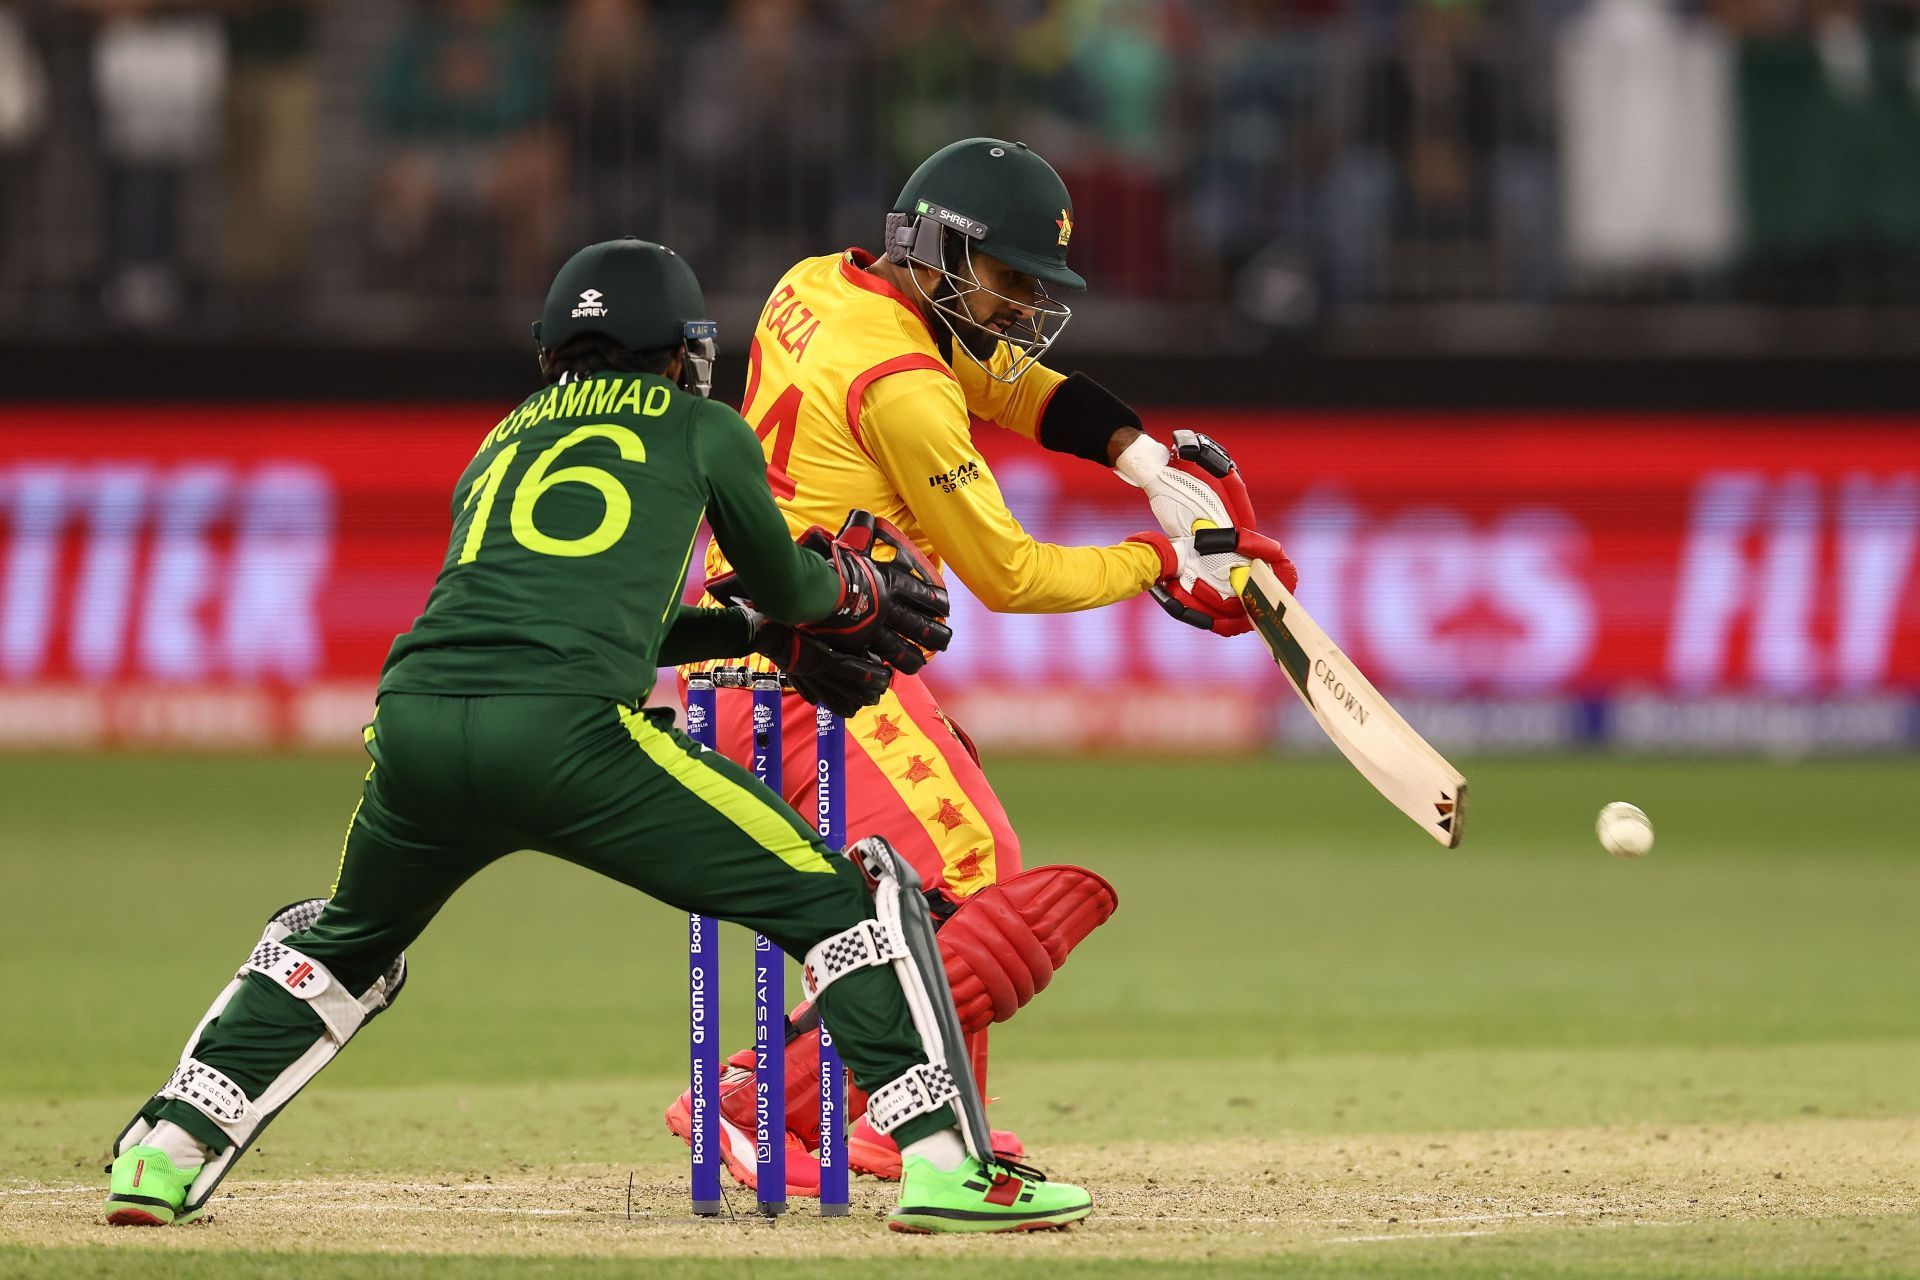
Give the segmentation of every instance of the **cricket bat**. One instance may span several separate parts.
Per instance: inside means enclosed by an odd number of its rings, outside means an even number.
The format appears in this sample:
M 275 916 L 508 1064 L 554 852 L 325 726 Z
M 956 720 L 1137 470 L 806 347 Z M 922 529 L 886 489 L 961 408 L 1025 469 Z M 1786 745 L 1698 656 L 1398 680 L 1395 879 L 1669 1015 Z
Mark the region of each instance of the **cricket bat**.
M 1311 617 L 1266 564 L 1255 560 L 1248 568 L 1235 568 L 1231 577 L 1255 627 L 1314 718 L 1351 763 L 1388 800 L 1445 847 L 1456 848 L 1462 838 L 1467 780 L 1397 713 Z

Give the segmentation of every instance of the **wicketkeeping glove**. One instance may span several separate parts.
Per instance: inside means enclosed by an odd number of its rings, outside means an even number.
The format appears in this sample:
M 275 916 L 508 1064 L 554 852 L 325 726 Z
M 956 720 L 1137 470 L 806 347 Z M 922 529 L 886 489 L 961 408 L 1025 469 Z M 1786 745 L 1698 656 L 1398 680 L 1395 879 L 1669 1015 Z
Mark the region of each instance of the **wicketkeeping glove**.
M 836 538 L 817 525 L 798 538 L 798 545 L 823 557 L 834 569 L 841 583 L 841 596 L 828 616 L 793 628 L 843 653 L 874 657 L 905 673 L 921 670 L 931 653 L 946 649 L 953 635 L 945 620 L 950 607 L 949 596 L 937 572 L 898 529 L 868 512 L 855 510 Z M 736 574 L 729 573 L 709 581 L 707 589 L 715 598 L 729 604 L 749 603 Z M 884 547 L 893 551 L 890 559 L 874 559 L 875 550 Z
M 849 587 L 834 613 L 816 622 L 801 625 L 798 629 L 844 651 L 868 653 L 909 675 L 923 668 L 932 653 L 946 649 L 953 635 L 945 620 L 950 608 L 949 596 L 937 571 L 896 527 L 864 510 L 851 511 L 839 534 L 831 539 L 817 526 L 802 536 L 798 543 L 833 562 Z M 875 550 L 884 547 L 893 551 L 890 559 L 874 559 Z
M 737 606 L 750 623 L 753 651 L 768 658 L 785 673 L 794 690 L 809 703 L 826 707 L 835 714 L 845 718 L 879 702 L 889 687 L 893 668 L 869 655 L 844 653 L 792 627 L 770 621 L 747 605 Z

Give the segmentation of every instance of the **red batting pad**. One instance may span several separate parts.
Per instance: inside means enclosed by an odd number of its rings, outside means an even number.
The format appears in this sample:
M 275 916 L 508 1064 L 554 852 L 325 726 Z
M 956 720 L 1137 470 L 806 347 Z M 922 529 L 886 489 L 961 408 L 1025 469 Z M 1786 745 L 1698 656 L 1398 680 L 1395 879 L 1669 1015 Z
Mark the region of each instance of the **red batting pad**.
M 1117 910 L 1117 894 L 1106 880 L 1082 867 L 1062 865 L 1035 868 L 986 888 L 966 899 L 938 933 L 963 1031 L 970 1033 L 1008 1018 L 1049 984 L 1056 970 L 1079 943 Z

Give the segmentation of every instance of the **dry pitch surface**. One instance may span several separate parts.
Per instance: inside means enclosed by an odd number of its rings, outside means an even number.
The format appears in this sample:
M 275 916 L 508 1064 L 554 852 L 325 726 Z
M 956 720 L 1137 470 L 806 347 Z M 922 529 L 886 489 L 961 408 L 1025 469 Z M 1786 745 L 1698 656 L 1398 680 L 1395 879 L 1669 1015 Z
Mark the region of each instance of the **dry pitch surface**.
M 880 1274 L 910 1258 L 920 1267 L 948 1260 L 1026 1274 L 1084 1265 L 1104 1269 L 1472 1275 L 1920 1275 L 1920 1116 L 1735 1122 L 1166 1142 L 1137 1141 L 1052 1149 L 1050 1161 L 1090 1184 L 1100 1206 L 1092 1220 L 1057 1236 L 953 1240 L 899 1237 L 881 1230 L 891 1188 L 861 1179 L 851 1221 L 821 1221 L 801 1201 L 778 1223 L 753 1216 L 751 1195 L 730 1186 L 736 1217 L 703 1223 L 686 1215 L 683 1167 L 655 1140 L 643 1144 L 658 1157 L 643 1164 L 569 1164 L 484 1175 L 470 1169 L 394 1178 L 296 1174 L 264 1144 L 258 1168 L 290 1170 L 276 1180 L 230 1178 L 209 1222 L 154 1232 L 97 1225 L 98 1181 L 0 1188 L 0 1274 L 129 1274 L 130 1250 L 147 1266 L 179 1266 L 181 1275 L 317 1275 L 494 1275 L 614 1274 L 616 1259 L 643 1259 L 664 1267 L 780 1261 L 838 1275 Z M 329 1121 L 377 1126 L 378 1112 L 347 1101 Z

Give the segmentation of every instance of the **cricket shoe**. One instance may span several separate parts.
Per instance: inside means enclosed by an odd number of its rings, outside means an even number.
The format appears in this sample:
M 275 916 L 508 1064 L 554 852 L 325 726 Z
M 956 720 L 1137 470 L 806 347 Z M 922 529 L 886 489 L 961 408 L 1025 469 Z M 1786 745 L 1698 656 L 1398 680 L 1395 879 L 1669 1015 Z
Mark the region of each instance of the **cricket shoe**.
M 176 1167 L 166 1152 L 157 1147 L 136 1145 L 116 1157 L 110 1168 L 110 1189 L 104 1205 L 105 1221 L 114 1226 L 160 1226 L 191 1219 L 194 1215 L 181 1215 L 187 1192 L 197 1173 L 197 1169 L 183 1171 Z
M 881 1134 L 872 1127 L 863 1114 L 852 1126 L 847 1145 L 849 1168 L 855 1172 L 888 1181 L 899 1181 L 902 1176 L 902 1159 L 898 1145 L 890 1136 Z M 989 1135 L 996 1155 L 1016 1159 L 1025 1154 L 1024 1144 L 1015 1132 L 995 1129 Z
M 987 1165 L 969 1156 L 952 1172 L 943 1172 L 923 1158 L 916 1156 L 906 1159 L 897 1208 L 888 1216 L 889 1229 L 909 1233 L 998 1232 L 1061 1229 L 1088 1216 L 1093 1205 L 1089 1193 L 1074 1184 L 1049 1181 L 1036 1171 L 1012 1161 L 998 1159 Z
M 746 1049 L 731 1057 L 719 1083 L 718 1125 L 722 1160 L 736 1182 L 745 1187 L 757 1190 L 757 1161 L 753 1119 L 754 1050 Z M 819 1194 L 819 1164 L 811 1153 L 808 1140 L 811 1135 L 788 1129 L 785 1133 L 787 1192 L 789 1198 L 816 1198 Z M 668 1130 L 692 1146 L 693 1136 L 691 1089 L 684 1091 L 664 1113 Z M 790 1090 L 793 1072 L 789 1071 Z

